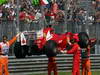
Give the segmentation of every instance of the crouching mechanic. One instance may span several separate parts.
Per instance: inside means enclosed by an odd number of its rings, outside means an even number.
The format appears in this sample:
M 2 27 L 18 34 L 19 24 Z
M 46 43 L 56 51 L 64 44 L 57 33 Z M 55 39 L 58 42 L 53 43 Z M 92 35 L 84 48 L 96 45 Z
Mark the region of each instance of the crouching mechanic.
M 69 50 L 60 51 L 63 53 L 72 54 L 73 54 L 73 64 L 72 71 L 72 75 L 80 75 L 80 47 L 77 42 L 79 41 L 78 36 L 73 36 L 73 39 L 71 40 L 72 46 L 71 44 L 72 48 Z
M 14 39 L 7 41 L 7 36 L 3 36 L 3 40 L 4 41 L 0 42 L 0 75 L 9 75 L 8 68 L 8 55 L 10 46 L 15 42 L 20 33 L 19 33 L 14 37 L 12 38 Z

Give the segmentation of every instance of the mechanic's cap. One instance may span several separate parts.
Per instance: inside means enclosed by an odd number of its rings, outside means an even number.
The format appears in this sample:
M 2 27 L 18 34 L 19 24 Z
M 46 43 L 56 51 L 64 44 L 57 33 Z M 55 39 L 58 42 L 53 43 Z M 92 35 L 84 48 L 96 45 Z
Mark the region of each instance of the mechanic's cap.
M 73 34 L 73 38 L 76 42 L 80 42 L 79 41 L 78 33 L 74 33 L 76 34 Z

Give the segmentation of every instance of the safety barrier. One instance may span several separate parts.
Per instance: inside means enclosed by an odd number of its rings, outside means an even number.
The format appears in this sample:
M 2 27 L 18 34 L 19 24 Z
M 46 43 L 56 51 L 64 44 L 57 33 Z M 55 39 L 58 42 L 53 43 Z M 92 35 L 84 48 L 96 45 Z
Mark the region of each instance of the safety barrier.
M 25 75 L 23 74 L 28 75 L 34 73 L 47 73 L 47 66 L 48 60 L 46 56 L 44 55 L 35 55 L 33 56 L 27 57 L 23 59 L 17 59 L 13 56 L 10 56 L 9 59 L 9 71 L 11 75 L 17 75 L 15 74 L 20 75 L 22 75 L 20 74 Z M 56 62 L 57 60 L 58 70 L 59 71 L 66 71 L 64 72 L 68 71 L 71 71 L 72 67 L 72 55 L 62 54 L 58 55 L 57 54 Z M 92 70 L 100 70 L 100 55 L 91 55 L 90 59 L 91 59 Z

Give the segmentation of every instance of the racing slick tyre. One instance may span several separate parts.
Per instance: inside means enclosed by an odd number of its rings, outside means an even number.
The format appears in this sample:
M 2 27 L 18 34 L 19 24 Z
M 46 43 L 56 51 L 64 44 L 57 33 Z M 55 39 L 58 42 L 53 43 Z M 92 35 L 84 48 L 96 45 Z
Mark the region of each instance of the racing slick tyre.
M 31 55 L 41 55 L 42 54 L 41 51 L 35 43 L 34 45 L 30 46 L 30 51 L 28 52 L 30 56 Z
M 51 40 L 50 40 L 48 41 L 47 41 L 44 47 L 46 55 L 48 56 L 46 57 L 53 57 L 57 55 L 57 43 L 55 41 Z
M 22 47 L 20 42 L 16 42 L 14 46 L 14 53 L 17 59 L 18 58 L 25 58 L 25 57 L 27 53 L 28 46 L 25 45 L 23 46 Z
M 79 38 L 79 40 L 78 44 L 79 44 L 81 48 L 86 48 L 88 46 L 89 42 L 89 37 L 87 33 L 85 32 L 80 32 L 78 36 Z
M 38 49 L 38 45 L 33 41 L 35 40 L 29 40 L 29 45 L 28 56 L 35 55 L 41 55 L 42 53 L 42 51 L 39 47 Z

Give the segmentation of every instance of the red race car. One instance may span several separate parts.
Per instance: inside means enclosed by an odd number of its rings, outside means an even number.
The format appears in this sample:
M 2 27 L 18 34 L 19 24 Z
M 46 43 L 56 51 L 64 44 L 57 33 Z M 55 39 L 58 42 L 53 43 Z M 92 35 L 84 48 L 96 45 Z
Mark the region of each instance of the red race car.
M 47 28 L 45 28 L 38 31 L 28 31 L 24 32 L 21 34 L 19 42 L 16 42 L 14 46 L 14 51 L 16 58 L 23 58 L 27 55 L 37 55 L 46 54 L 48 58 L 49 57 L 56 56 L 60 51 L 58 50 L 64 50 L 65 48 L 69 48 L 71 47 L 70 40 L 74 38 L 72 38 L 73 34 L 70 32 L 69 32 L 61 34 L 57 34 L 55 33 L 53 28 L 49 27 Z M 83 32 L 79 32 L 81 33 L 75 34 L 75 38 L 76 38 L 80 41 L 78 42 L 81 48 L 85 48 L 89 43 L 90 45 L 90 42 L 89 38 L 87 34 L 88 33 Z M 95 45 L 93 44 L 91 44 L 91 45 Z

